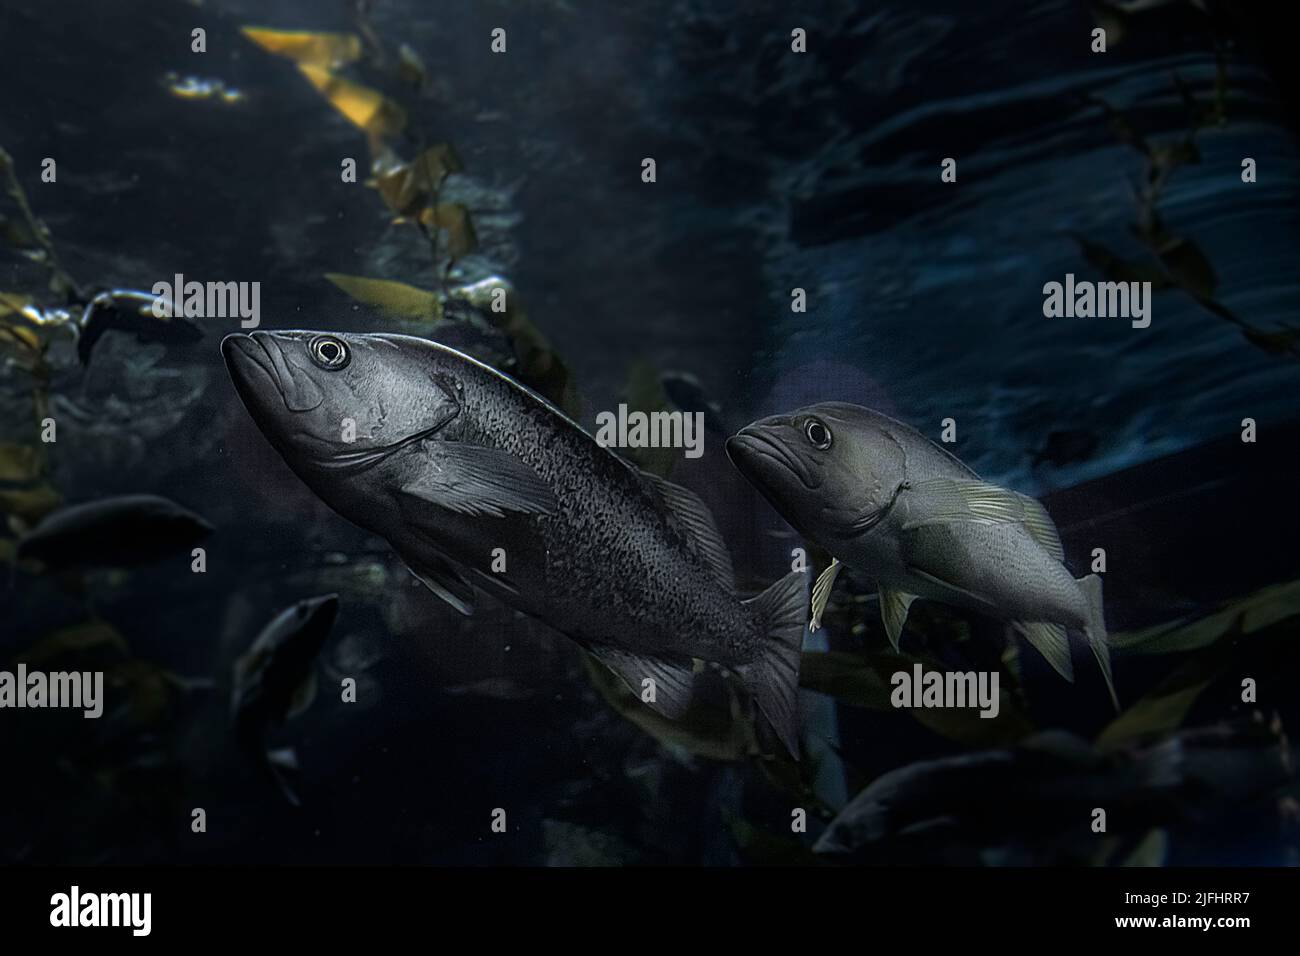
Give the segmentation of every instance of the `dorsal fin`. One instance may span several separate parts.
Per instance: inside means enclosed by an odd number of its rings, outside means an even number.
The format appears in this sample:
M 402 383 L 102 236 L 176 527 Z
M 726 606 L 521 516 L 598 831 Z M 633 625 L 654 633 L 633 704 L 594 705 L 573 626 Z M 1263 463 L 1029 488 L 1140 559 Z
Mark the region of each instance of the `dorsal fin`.
M 698 553 L 718 581 L 729 590 L 734 590 L 735 582 L 729 551 L 717 528 L 711 513 L 706 504 L 693 491 L 645 472 L 641 472 L 647 483 L 658 495 L 665 505 L 679 520 L 695 543 Z

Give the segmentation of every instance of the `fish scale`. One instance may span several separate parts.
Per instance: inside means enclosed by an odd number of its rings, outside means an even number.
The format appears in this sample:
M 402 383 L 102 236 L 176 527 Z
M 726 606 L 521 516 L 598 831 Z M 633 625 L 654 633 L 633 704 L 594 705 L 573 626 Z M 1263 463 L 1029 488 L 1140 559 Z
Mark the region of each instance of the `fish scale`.
M 469 439 L 508 450 L 537 471 L 556 493 L 557 513 L 540 517 L 522 534 L 535 535 L 546 555 L 544 582 L 552 612 L 566 621 L 562 629 L 591 643 L 701 657 L 730 665 L 752 661 L 758 642 L 745 639 L 758 629 L 753 611 L 738 604 L 711 575 L 675 519 L 654 500 L 642 477 L 577 428 L 556 434 L 553 421 L 542 419 L 529 395 L 490 374 L 467 386 L 467 408 L 482 409 L 482 426 L 468 433 Z M 610 632 L 610 606 L 623 618 L 620 631 Z M 533 427 L 523 431 L 516 426 L 523 419 Z

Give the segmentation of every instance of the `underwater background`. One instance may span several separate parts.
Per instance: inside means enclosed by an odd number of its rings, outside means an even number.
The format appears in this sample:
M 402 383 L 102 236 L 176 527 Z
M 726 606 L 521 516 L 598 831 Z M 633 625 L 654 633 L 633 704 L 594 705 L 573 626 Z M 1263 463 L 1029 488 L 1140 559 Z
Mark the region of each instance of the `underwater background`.
M 299 862 L 586 865 L 639 863 L 1296 864 L 1299 809 L 1289 732 L 1300 719 L 1300 512 L 1294 500 L 1300 420 L 1300 194 L 1294 54 L 1268 4 L 1153 2 L 1137 12 L 1091 3 L 647 2 L 0 0 L 0 365 L 1 659 L 106 671 L 106 716 L 0 711 L 0 859 L 8 863 Z M 1069 685 L 986 623 L 918 603 L 899 656 L 889 651 L 868 580 L 852 574 L 805 652 L 801 763 L 764 749 L 730 685 L 713 720 L 676 727 L 654 719 L 564 637 L 489 600 L 465 619 L 416 582 L 384 542 L 337 517 L 288 470 L 240 405 L 216 346 L 239 320 L 202 319 L 200 339 L 110 326 L 85 354 L 84 308 L 102 289 L 148 289 L 180 272 L 186 279 L 261 282 L 261 328 L 409 332 L 462 348 L 540 390 L 590 429 L 601 409 L 707 409 L 704 457 L 645 453 L 636 463 L 694 489 L 713 509 L 744 590 L 755 592 L 789 569 L 800 540 L 726 461 L 723 440 L 744 422 L 819 400 L 855 401 L 910 423 L 937 442 L 945 417 L 958 425 L 950 450 L 986 479 L 1043 499 L 1077 575 L 1104 546 L 1106 603 L 1123 714 L 1113 714 L 1094 668 Z M 297 752 L 294 807 L 230 733 L 233 667 L 266 623 L 296 600 L 337 592 L 340 615 L 315 665 L 322 692 L 271 739 Z M 188 549 L 146 566 L 60 573 L 15 559 L 16 541 L 59 505 L 141 492 L 169 497 L 211 522 L 205 573 L 191 573 Z M 997 720 L 892 709 L 888 675 L 914 662 L 1002 667 L 1006 700 Z M 1077 278 L 1155 280 L 1152 320 L 1043 318 L 1042 285 Z M 812 853 L 813 843 L 850 799 L 876 785 L 882 821 L 851 855 Z M 435 194 L 409 201 L 401 176 L 431 150 L 440 157 Z M 506 280 L 522 302 L 504 319 L 483 308 L 472 290 Z M 1122 808 L 1097 835 L 1072 799 Z M 337 702 L 342 678 L 357 680 L 356 703 Z M 508 832 L 489 829 L 493 808 L 508 809 Z M 791 808 L 807 809 L 807 832 L 791 832 Z M 807 29 L 808 53 L 791 52 L 793 28 Z M 939 181 L 943 158 L 957 159 L 957 182 Z M 1108 52 L 1090 51 L 1094 27 L 1107 29 Z M 494 28 L 507 29 L 508 52 L 490 52 Z M 656 158 L 657 182 L 641 181 L 642 158 Z M 356 184 L 339 181 L 347 157 L 361 169 Z M 807 290 L 807 313 L 791 311 L 793 288 Z M 45 417 L 58 422 L 57 442 L 40 442 Z M 1258 701 L 1242 702 L 1242 679 L 1258 681 Z M 334 35 L 296 44 L 282 30 Z

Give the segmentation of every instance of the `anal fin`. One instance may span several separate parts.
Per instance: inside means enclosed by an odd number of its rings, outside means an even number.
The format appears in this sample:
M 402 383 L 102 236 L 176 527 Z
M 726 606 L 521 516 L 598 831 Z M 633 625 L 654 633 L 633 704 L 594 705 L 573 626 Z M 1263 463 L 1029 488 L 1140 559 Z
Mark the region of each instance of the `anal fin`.
M 1060 675 L 1068 681 L 1073 682 L 1074 676 L 1066 628 L 1062 625 L 1048 622 L 1015 622 L 1014 626 Z
M 879 587 L 879 600 L 882 618 L 890 644 L 896 652 L 899 651 L 902 630 L 911 604 L 917 596 L 890 588 Z
M 435 594 L 441 598 L 462 614 L 468 616 L 473 613 L 473 587 L 450 562 L 437 558 L 417 561 L 405 558 L 409 571 Z
M 676 719 L 686 711 L 691 701 L 694 683 L 693 662 L 685 658 L 681 662 L 639 654 L 609 645 L 589 645 L 588 649 L 592 655 L 622 679 L 641 701 L 669 719 Z M 644 682 L 648 679 L 654 682 L 648 687 Z

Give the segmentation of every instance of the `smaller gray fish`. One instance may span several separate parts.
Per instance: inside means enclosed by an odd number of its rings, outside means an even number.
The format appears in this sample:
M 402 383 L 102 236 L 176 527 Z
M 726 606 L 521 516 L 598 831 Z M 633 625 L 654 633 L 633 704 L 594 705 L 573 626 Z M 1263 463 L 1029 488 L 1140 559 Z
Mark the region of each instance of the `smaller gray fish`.
M 300 802 L 283 776 L 283 771 L 297 768 L 296 754 L 290 749 L 267 752 L 264 739 L 270 729 L 304 712 L 314 700 L 317 688 L 314 664 L 335 622 L 339 604 L 337 595 L 329 594 L 303 600 L 281 612 L 265 626 L 247 650 L 235 663 L 231 708 L 232 727 L 239 747 L 252 755 L 283 791 L 287 799 L 296 807 Z
M 215 529 L 204 518 L 169 499 L 153 495 L 126 495 L 104 498 L 58 509 L 45 517 L 35 528 L 20 539 L 16 550 L 17 560 L 35 559 L 53 571 L 74 568 L 129 568 L 153 563 L 180 552 L 189 551 Z
M 199 326 L 176 314 L 179 310 L 173 305 L 170 316 L 158 317 L 153 314 L 153 306 L 157 297 L 151 294 L 132 290 L 108 290 L 97 295 L 85 307 L 77 325 L 77 352 L 82 365 L 89 364 L 93 347 L 106 332 L 117 331 L 134 334 L 137 341 L 173 344 L 191 344 L 202 339 L 203 333 Z
M 1076 581 L 1063 563 L 1064 553 L 1053 521 L 1036 499 L 984 482 L 960 461 L 909 426 L 861 406 L 830 401 L 754 422 L 729 439 L 725 448 L 733 463 L 795 529 L 830 553 L 835 559 L 814 586 L 812 624 L 815 630 L 842 562 L 876 578 L 885 631 L 896 650 L 911 602 L 918 596 L 1011 622 L 1064 678 L 1074 680 L 1066 629 L 1083 631 L 1102 671 L 1115 707 L 1119 707 L 1111 675 L 1099 577 L 1093 574 Z

